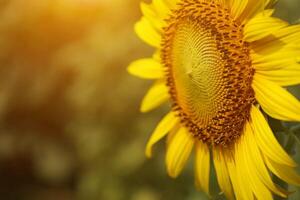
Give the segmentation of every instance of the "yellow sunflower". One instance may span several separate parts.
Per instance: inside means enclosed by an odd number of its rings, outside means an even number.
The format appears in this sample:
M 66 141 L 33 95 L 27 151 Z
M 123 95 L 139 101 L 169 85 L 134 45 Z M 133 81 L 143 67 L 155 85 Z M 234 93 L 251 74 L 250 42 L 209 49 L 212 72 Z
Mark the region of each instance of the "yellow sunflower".
M 195 150 L 195 181 L 197 186 L 209 195 L 210 160 L 212 158 L 219 186 L 228 199 L 260 199 L 265 200 L 272 199 L 272 193 L 286 198 L 289 193 L 275 184 L 272 180 L 273 174 L 288 183 L 296 185 L 300 185 L 300 177 L 295 170 L 296 164 L 278 143 L 271 130 L 262 111 L 273 118 L 286 121 L 300 121 L 300 102 L 283 87 L 300 84 L 300 25 L 290 25 L 286 22 L 272 16 L 275 0 L 153 0 L 151 4 L 141 3 L 141 9 L 144 15 L 135 27 L 136 34 L 144 41 L 156 49 L 153 56 L 135 61 L 129 66 L 128 70 L 131 74 L 146 79 L 152 79 L 156 80 L 144 98 L 141 107 L 141 112 L 147 112 L 170 100 L 172 109 L 160 122 L 151 137 L 146 147 L 146 155 L 151 158 L 153 145 L 167 135 L 167 143 L 166 162 L 168 174 L 172 177 L 177 177 L 184 167 L 193 149 Z

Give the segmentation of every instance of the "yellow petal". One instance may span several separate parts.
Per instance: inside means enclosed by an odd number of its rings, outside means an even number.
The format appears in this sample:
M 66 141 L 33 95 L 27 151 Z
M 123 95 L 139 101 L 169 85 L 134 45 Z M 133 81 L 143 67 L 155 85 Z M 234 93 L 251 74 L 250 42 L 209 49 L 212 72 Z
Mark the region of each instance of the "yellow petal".
M 229 174 L 234 191 L 236 198 L 236 200 L 243 200 L 244 198 L 242 192 L 242 190 L 245 188 L 242 188 L 242 183 L 245 181 L 242 181 L 242 177 L 237 175 L 237 170 L 236 165 L 233 159 L 228 159 L 227 157 L 226 162 Z M 251 191 L 250 193 L 252 194 Z
M 180 0 L 164 0 L 166 4 L 167 5 L 169 5 L 167 6 L 171 9 L 170 10 L 174 9 Z
M 166 143 L 166 147 L 168 148 L 170 144 L 170 142 L 171 142 L 173 138 L 181 127 L 181 124 L 179 123 L 175 125 L 175 126 L 170 132 L 167 136 Z
M 281 120 L 288 121 L 300 121 L 300 102 L 291 94 L 286 90 L 274 83 L 268 80 L 261 78 L 258 76 L 254 76 L 253 84 L 252 85 L 254 89 L 256 98 L 263 109 L 266 113 L 274 118 Z
M 152 157 L 152 149 L 153 145 L 161 139 L 166 135 L 167 135 L 170 130 L 178 123 L 178 119 L 174 114 L 173 112 L 170 112 L 162 119 L 152 134 L 146 146 L 146 152 L 145 152 L 147 157 Z
M 153 5 L 157 11 L 158 14 L 161 18 L 163 20 L 168 16 L 171 11 L 170 9 L 164 0 L 153 0 Z
M 279 69 L 280 70 L 261 71 L 257 71 L 256 77 L 257 76 L 259 76 L 260 79 L 266 79 L 276 83 L 277 84 L 281 86 L 287 86 L 296 85 L 300 84 L 300 64 L 293 64 L 295 65 L 291 65 L 287 68 Z
M 300 53 L 300 47 L 292 45 L 285 45 L 283 48 L 282 45 L 279 41 L 278 44 L 274 43 L 273 45 L 265 47 L 259 51 L 255 52 L 255 51 L 251 52 L 251 57 L 253 65 L 256 70 L 256 74 L 262 78 L 264 78 L 274 82 L 282 86 L 294 85 L 300 83 L 300 63 L 299 65 L 298 60 Z
M 240 149 L 241 153 L 239 157 L 240 157 L 242 169 L 245 170 L 245 175 L 244 179 L 248 181 L 252 191 L 254 194 L 257 200 L 271 200 L 273 199 L 272 195 L 270 191 L 262 181 L 261 179 L 267 177 L 259 177 L 259 175 L 256 167 L 254 166 L 256 165 L 251 158 L 251 154 L 253 149 L 255 150 L 255 147 L 251 146 L 250 148 L 249 143 L 249 137 L 253 133 L 249 123 L 247 123 L 245 129 L 244 135 L 242 136 L 241 137 L 241 142 Z M 250 145 L 254 145 L 253 141 Z M 260 175 L 262 176 L 262 172 Z
M 248 157 L 246 157 L 246 161 L 249 165 L 251 167 L 251 172 L 254 176 L 256 175 L 261 182 L 271 190 L 278 195 L 282 197 L 286 198 L 288 194 L 289 193 L 278 186 L 274 184 L 266 167 L 262 156 L 261 152 L 263 152 L 263 148 L 259 149 L 258 144 L 257 139 L 251 129 L 247 132 L 249 133 L 245 133 L 245 149 L 247 149 L 247 151 Z M 281 150 L 283 149 L 279 149 L 279 151 Z
M 195 172 L 196 186 L 200 189 L 204 190 L 208 196 L 209 194 L 209 188 L 210 168 L 210 154 L 209 149 L 207 145 L 199 141 L 197 141 L 195 149 L 196 149 L 195 162 Z
M 288 45 L 282 46 L 282 44 L 279 40 L 278 43 L 274 43 L 273 45 L 268 45 L 264 46 L 260 44 L 263 48 L 257 49 L 258 44 L 255 48 L 255 51 L 251 51 L 251 57 L 254 68 L 255 67 L 256 71 L 260 72 L 276 70 L 283 69 L 298 69 L 299 71 L 299 66 L 296 67 L 296 64 L 298 64 L 300 52 L 300 47 L 299 47 L 292 45 Z
M 246 7 L 248 3 L 248 0 L 238 1 L 240 0 L 230 0 L 230 4 L 231 12 L 234 18 L 236 19 L 242 14 Z
M 298 48 L 298 52 L 299 52 L 300 42 L 300 25 L 290 25 L 275 31 L 270 35 L 258 41 L 251 43 L 251 47 L 254 51 L 259 53 L 260 54 L 266 54 L 261 57 L 262 59 L 263 57 L 264 56 L 273 55 L 275 51 L 275 53 L 277 53 L 278 54 L 274 57 L 278 56 L 281 57 L 285 57 L 285 55 L 281 55 L 279 54 L 284 53 L 285 49 L 284 48 L 288 47 Z M 279 51 L 283 48 L 283 52 Z
M 289 24 L 277 18 L 271 17 L 271 13 L 272 14 L 274 10 L 265 10 L 254 17 L 247 22 L 244 28 L 244 39 L 249 42 L 254 42 L 252 41 L 258 40 L 265 37 L 286 26 Z
M 156 10 L 152 4 L 150 4 L 150 5 L 143 2 L 141 2 L 141 10 L 144 16 L 147 18 L 154 28 L 160 32 L 161 32 L 162 28 L 165 24 L 165 21 L 159 17 Z
M 146 58 L 144 59 L 140 59 L 133 62 L 129 65 L 128 70 L 129 73 L 135 76 L 146 79 L 159 79 L 164 77 L 163 70 L 163 68 L 160 63 L 155 60 L 151 58 Z
M 234 194 L 233 196 L 232 188 L 230 180 L 228 171 L 222 150 L 221 148 L 214 147 L 213 150 L 213 156 L 214 164 L 217 176 L 217 178 L 220 188 L 228 199 L 234 199 Z
M 229 0 L 229 6 L 231 9 L 231 11 L 235 19 L 240 21 L 243 23 L 247 21 L 255 15 L 263 10 L 266 5 L 266 1 L 264 0 L 242 0 L 244 1 L 238 0 Z
M 274 32 L 273 35 L 277 38 L 286 43 L 291 44 L 296 44 L 299 48 L 300 44 L 300 25 L 291 25 L 289 26 Z
M 144 17 L 142 17 L 140 21 L 138 21 L 135 25 L 135 31 L 140 38 L 145 42 L 151 46 L 158 48 L 160 48 L 161 35 L 157 32 L 148 19 Z
M 168 89 L 164 82 L 162 81 L 158 81 L 151 87 L 145 96 L 142 102 L 141 108 L 141 112 L 147 112 L 159 106 L 163 103 L 167 101 L 169 98 Z
M 171 140 L 167 150 L 166 159 L 167 170 L 169 175 L 174 178 L 176 178 L 180 173 L 186 164 L 187 161 L 193 148 L 194 143 L 194 139 L 191 133 L 189 133 L 187 129 L 185 127 L 181 127 L 174 137 Z
M 279 164 L 295 167 L 297 165 L 296 164 L 285 151 L 281 146 L 276 139 L 265 118 L 258 108 L 254 106 L 252 106 L 251 113 L 251 125 L 253 128 L 255 138 L 254 139 L 257 143 L 262 153 L 270 159 Z
M 255 183 L 249 183 L 254 181 L 250 179 L 249 171 L 246 168 L 244 158 L 244 150 L 243 150 L 245 143 L 244 138 L 245 130 L 243 134 L 238 141 L 236 141 L 235 147 L 234 156 L 236 167 L 236 173 L 239 185 L 241 195 L 243 200 L 245 199 L 250 200 L 254 199 L 253 189 L 252 186 Z
M 155 53 L 153 55 L 153 59 L 156 60 L 156 61 L 161 63 L 161 55 L 159 50 L 155 51 Z
M 294 168 L 279 164 L 273 161 L 267 157 L 265 157 L 265 161 L 268 167 L 271 171 L 273 173 L 278 177 L 283 180 L 287 182 L 288 183 L 293 184 L 299 186 L 300 186 L 300 177 L 297 173 Z

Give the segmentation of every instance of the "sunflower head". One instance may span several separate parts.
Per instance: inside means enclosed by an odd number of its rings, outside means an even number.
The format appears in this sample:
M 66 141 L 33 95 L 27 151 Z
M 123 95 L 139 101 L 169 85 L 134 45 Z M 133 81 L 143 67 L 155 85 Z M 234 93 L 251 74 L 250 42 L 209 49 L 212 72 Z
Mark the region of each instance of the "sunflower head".
M 195 149 L 195 177 L 197 186 L 209 194 L 210 160 L 212 158 L 220 188 L 228 199 L 250 200 L 255 199 L 273 199 L 272 193 L 286 198 L 289 192 L 277 186 L 272 180 L 270 173 L 291 184 L 300 185 L 300 177 L 295 171 L 296 164 L 278 143 L 264 116 L 268 115 L 278 120 L 293 121 L 300 121 L 300 102 L 283 87 L 300 84 L 300 66 L 299 62 L 300 46 L 300 25 L 292 25 L 272 16 L 274 0 L 155 0 L 151 4 L 140 4 L 144 15 L 135 27 L 136 32 L 141 39 L 156 49 L 152 57 L 138 60 L 132 63 L 128 69 L 130 73 L 142 78 L 156 80 L 154 84 L 143 99 L 141 110 L 146 113 L 167 101 L 171 103 L 172 109 L 160 122 L 151 136 L 146 148 L 146 156 L 151 157 L 153 145 L 163 137 L 167 135 L 167 143 L 166 164 L 169 175 L 175 178 L 179 175 L 186 163 L 193 149 Z
M 254 73 L 254 70 L 251 63 L 249 43 L 244 40 L 243 35 L 243 25 L 232 17 L 229 11 L 225 6 L 215 2 L 206 2 L 185 0 L 180 2 L 177 9 L 173 11 L 167 21 L 167 27 L 164 28 L 162 33 L 161 60 L 166 72 L 166 81 L 172 101 L 173 109 L 180 118 L 182 122 L 190 131 L 193 135 L 206 143 L 216 145 L 227 145 L 239 137 L 247 120 L 249 119 L 251 106 L 254 102 L 254 93 L 251 85 Z

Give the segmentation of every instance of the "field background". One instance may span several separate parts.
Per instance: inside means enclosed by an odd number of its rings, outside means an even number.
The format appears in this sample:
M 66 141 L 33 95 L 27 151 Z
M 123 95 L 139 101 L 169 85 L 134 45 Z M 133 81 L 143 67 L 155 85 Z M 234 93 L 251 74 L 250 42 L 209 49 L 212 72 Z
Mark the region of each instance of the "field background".
M 164 163 L 164 141 L 160 142 L 155 149 L 155 157 L 148 161 L 144 155 L 144 147 L 154 127 L 167 110 L 168 105 L 148 114 L 140 114 L 139 109 L 140 102 L 151 82 L 140 80 L 126 73 L 126 67 L 133 59 L 150 56 L 153 50 L 139 40 L 133 31 L 133 25 L 140 18 L 139 0 L 0 0 L 0 199 L 9 200 L 206 200 L 206 196 L 194 188 L 193 169 L 192 159 L 182 175 L 175 181 L 166 175 Z M 276 131 L 279 139 L 288 152 L 300 162 L 298 137 L 299 129 L 291 133 L 291 128 L 297 129 L 297 124 L 283 123 L 271 119 L 272 128 Z M 300 22 L 300 0 L 280 0 L 277 6 L 276 15 L 293 23 Z M 218 192 L 216 182 L 212 180 L 213 199 L 224 199 Z M 289 199 L 300 199 L 299 188 L 289 187 L 294 193 Z M 300 98 L 300 87 L 292 87 L 291 91 Z

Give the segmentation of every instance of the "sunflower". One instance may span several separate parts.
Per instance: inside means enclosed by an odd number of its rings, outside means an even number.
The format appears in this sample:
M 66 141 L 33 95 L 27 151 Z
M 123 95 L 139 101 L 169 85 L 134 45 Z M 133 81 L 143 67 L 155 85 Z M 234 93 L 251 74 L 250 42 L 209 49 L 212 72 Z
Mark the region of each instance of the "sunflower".
M 168 174 L 175 178 L 180 174 L 194 148 L 195 151 L 195 182 L 197 187 L 201 189 L 209 195 L 210 160 L 212 160 L 220 189 L 228 199 L 239 199 L 243 200 L 254 199 L 273 200 L 273 194 L 286 198 L 289 192 L 275 184 L 272 180 L 273 174 L 289 184 L 300 185 L 300 178 L 295 169 L 297 165 L 284 150 L 276 139 L 266 119 L 267 115 L 278 120 L 289 121 L 300 121 L 300 102 L 283 87 L 300 84 L 300 25 L 290 25 L 286 22 L 272 16 L 275 0 L 153 0 L 151 4 L 141 3 L 141 9 L 144 16 L 135 24 L 135 31 L 140 38 L 155 49 L 153 56 L 135 61 L 127 68 L 130 73 L 141 78 L 155 80 L 153 85 L 143 99 L 141 107 L 141 112 L 147 112 L 169 101 L 172 109 L 160 122 L 150 138 L 146 147 L 146 155 L 151 158 L 153 145 L 165 136 L 167 137 L 166 163 Z

